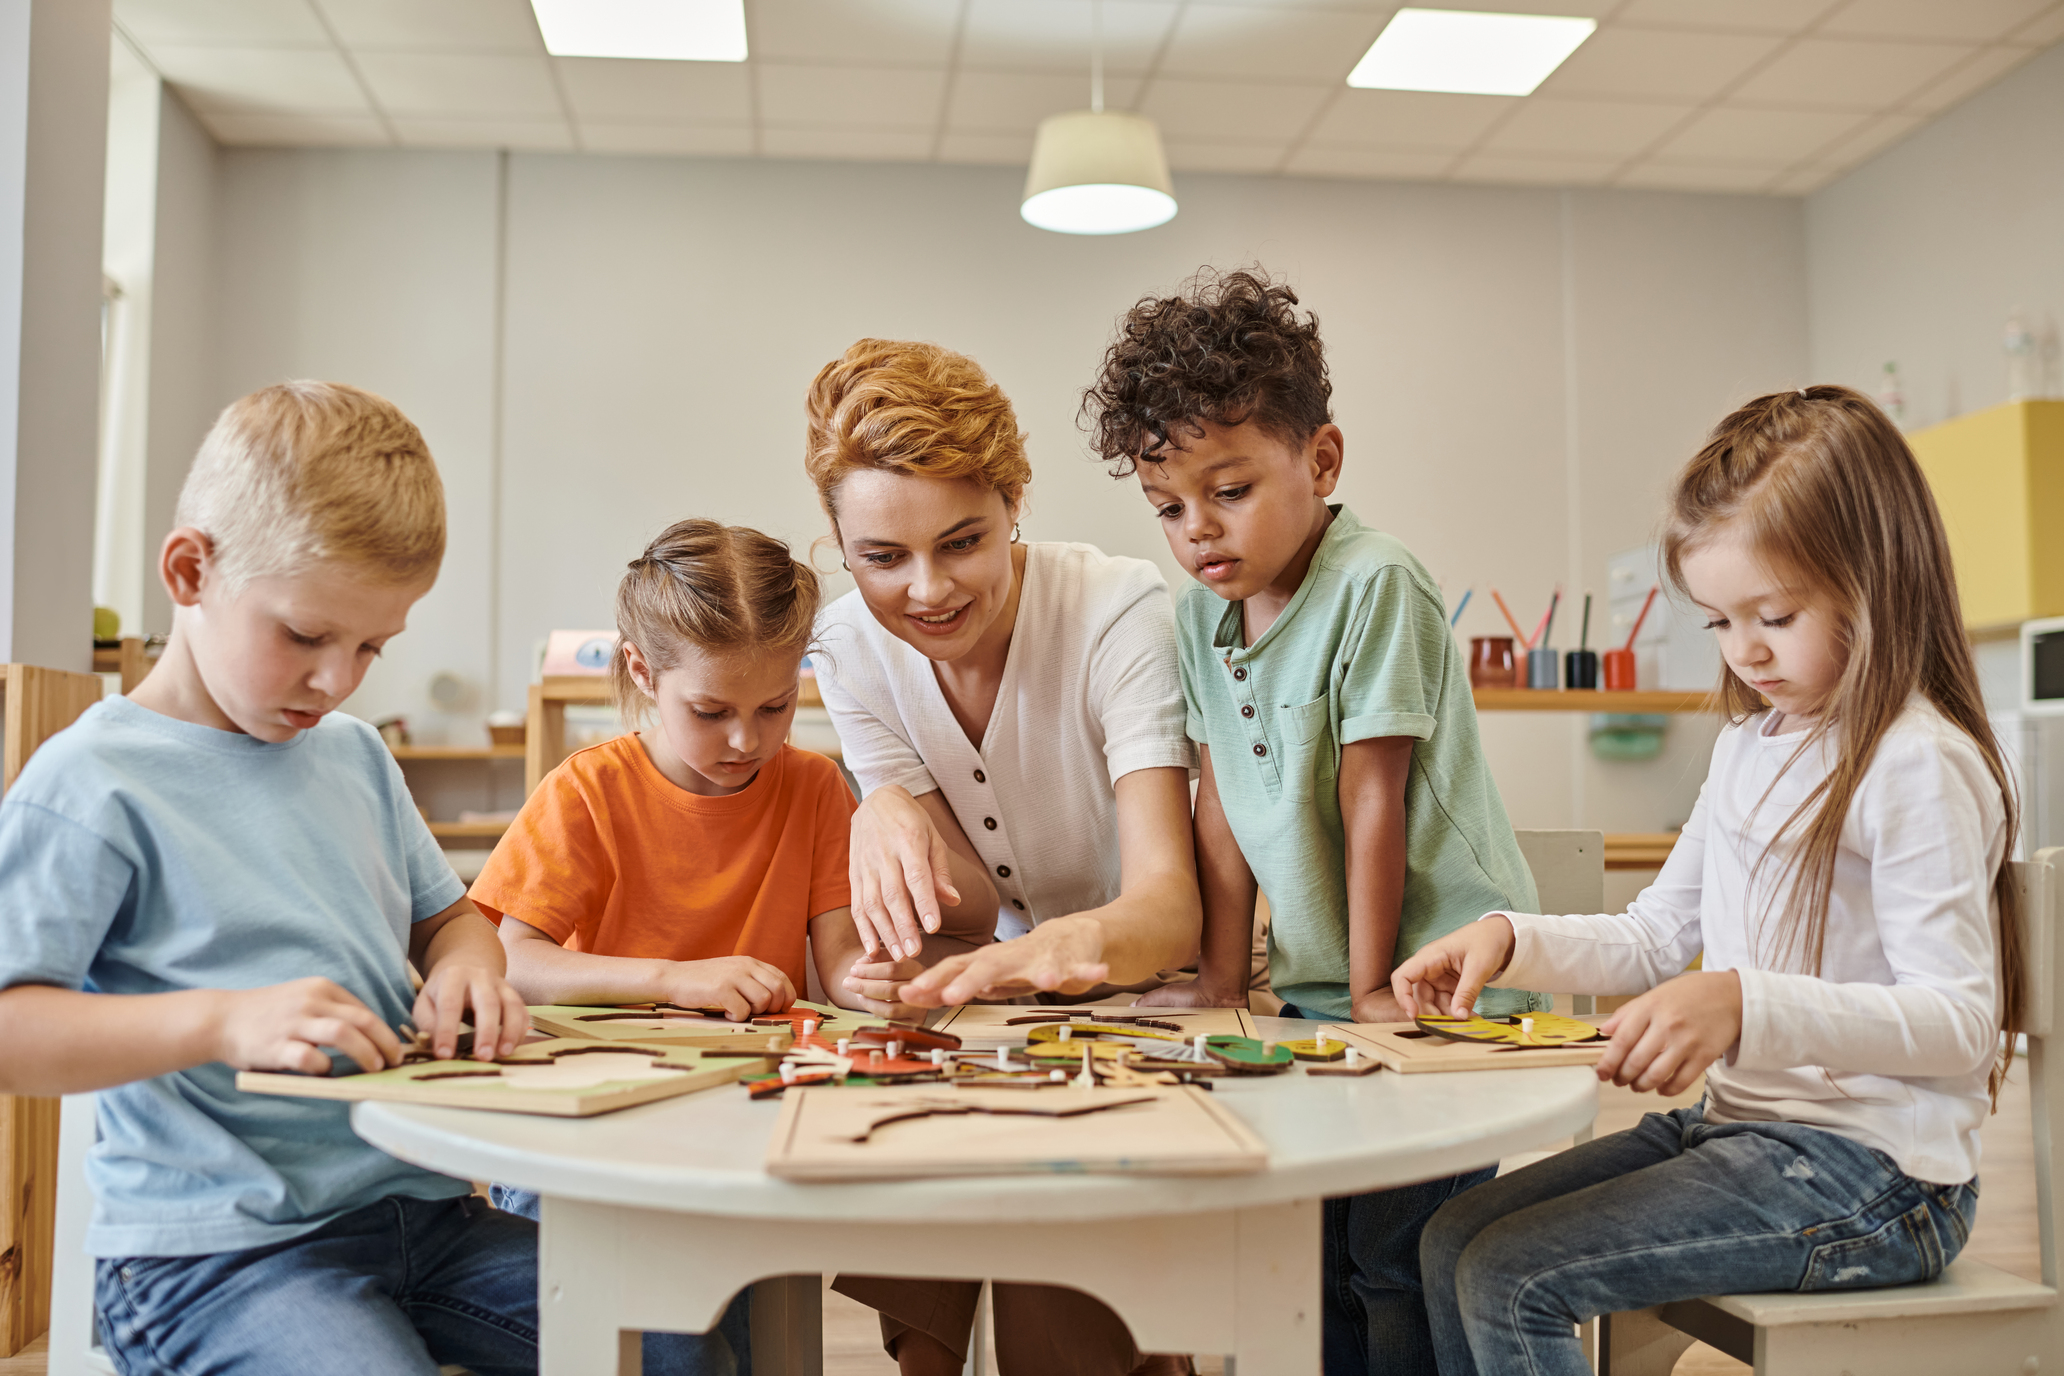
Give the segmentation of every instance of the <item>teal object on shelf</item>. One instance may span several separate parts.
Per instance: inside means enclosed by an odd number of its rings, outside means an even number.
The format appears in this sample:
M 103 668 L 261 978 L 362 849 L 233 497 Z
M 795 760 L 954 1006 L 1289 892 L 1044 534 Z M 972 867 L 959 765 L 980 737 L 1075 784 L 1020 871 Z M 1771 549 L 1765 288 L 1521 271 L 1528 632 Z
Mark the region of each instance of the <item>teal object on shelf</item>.
M 1667 714 L 1594 713 L 1590 717 L 1589 741 L 1592 752 L 1600 760 L 1634 762 L 1652 759 L 1660 754 L 1670 719 Z

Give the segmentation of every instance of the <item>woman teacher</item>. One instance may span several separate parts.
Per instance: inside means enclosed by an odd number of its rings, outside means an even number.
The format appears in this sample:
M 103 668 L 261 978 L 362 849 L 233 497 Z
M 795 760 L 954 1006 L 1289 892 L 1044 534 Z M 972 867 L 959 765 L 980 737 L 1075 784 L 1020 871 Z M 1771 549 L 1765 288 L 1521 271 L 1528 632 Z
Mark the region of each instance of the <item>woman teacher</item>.
M 819 621 L 818 681 L 864 799 L 853 820 L 850 863 L 855 921 L 876 963 L 856 966 L 846 985 L 880 1015 L 1051 990 L 1074 996 L 1102 986 L 1146 986 L 1196 958 L 1201 920 L 1190 823 L 1189 746 L 1168 589 L 1155 566 L 1076 544 L 1018 542 L 1014 528 L 1031 473 L 1010 401 L 972 360 L 933 345 L 862 339 L 819 373 L 809 393 L 807 466 L 857 589 L 826 609 Z M 996 1287 L 997 1349 L 1002 1376 L 1106 1376 L 1187 1370 L 1185 1358 L 1141 1356 L 1110 1309 L 1072 1289 L 1015 1285 Z M 906 1374 L 961 1371 L 978 1283 L 841 1277 L 836 1288 L 883 1311 L 884 1344 Z

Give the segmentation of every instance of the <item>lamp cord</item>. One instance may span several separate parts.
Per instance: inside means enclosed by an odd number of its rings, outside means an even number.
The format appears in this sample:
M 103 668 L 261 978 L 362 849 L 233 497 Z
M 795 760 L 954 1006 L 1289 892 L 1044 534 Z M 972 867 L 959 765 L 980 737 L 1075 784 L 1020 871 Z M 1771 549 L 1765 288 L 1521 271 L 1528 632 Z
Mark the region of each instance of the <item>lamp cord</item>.
M 1104 107 L 1104 88 L 1102 38 L 1102 0 L 1091 0 L 1092 38 L 1091 83 L 1091 111 L 1102 114 Z

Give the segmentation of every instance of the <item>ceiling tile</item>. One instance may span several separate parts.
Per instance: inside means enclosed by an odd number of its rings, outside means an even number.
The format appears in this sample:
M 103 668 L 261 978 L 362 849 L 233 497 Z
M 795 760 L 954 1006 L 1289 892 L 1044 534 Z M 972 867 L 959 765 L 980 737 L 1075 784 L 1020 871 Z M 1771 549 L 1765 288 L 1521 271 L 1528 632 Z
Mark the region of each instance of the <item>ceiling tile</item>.
M 1449 175 L 1454 181 L 1530 185 L 1587 186 L 1602 185 L 1618 165 L 1618 160 L 1575 159 L 1481 154 L 1469 157 Z
M 576 118 L 583 123 L 696 123 L 716 121 L 749 122 L 751 115 L 747 65 L 742 63 L 637 61 L 573 58 L 552 59 Z
M 1531 99 L 1526 101 L 1482 143 L 1485 152 L 1562 154 L 1571 156 L 1624 158 L 1640 152 L 1687 118 L 1696 107 L 1593 101 L 1558 101 Z
M 1199 172 L 1262 174 L 1273 172 L 1282 159 L 1286 148 L 1281 141 L 1203 140 L 1169 139 L 1166 148 L 1171 170 L 1176 173 Z
M 1449 148 L 1459 150 L 1473 144 L 1493 123 L 1511 113 L 1521 102 L 1516 98 L 1453 94 L 1341 89 L 1311 134 L 1312 141 L 1332 145 L 1364 144 L 1425 149 Z
M 1673 30 L 1628 28 L 1616 24 L 1604 26 L 1544 81 L 1538 93 L 1558 97 L 1599 96 L 1697 102 L 1717 95 L 1777 49 L 1784 40 L 1774 36 L 1693 33 Z
M 1771 165 L 1676 163 L 1645 161 L 1625 171 L 1613 181 L 1613 186 L 1740 194 L 1765 192 L 1783 173 L 1783 168 Z
M 1819 166 L 1847 168 L 1852 167 L 1903 139 L 1927 122 L 1924 116 L 1905 114 L 1887 114 L 1872 118 L 1859 128 L 1818 149 L 1810 150 L 1809 157 L 1797 160 Z
M 871 161 L 929 161 L 932 134 L 924 132 L 821 127 L 817 128 L 767 128 L 762 132 L 762 147 L 767 157 Z
M 1090 62 L 1091 0 L 970 0 L 959 58 L 961 66 L 1080 73 L 1086 82 Z M 1171 0 L 1109 0 L 1103 6 L 1103 36 L 1106 71 L 1144 71 L 1163 41 L 1178 6 Z
M 489 52 L 543 52 L 542 40 L 530 5 L 524 0 L 314 0 L 346 47 Z
M 752 153 L 752 133 L 749 126 L 618 124 L 596 124 L 583 122 L 578 129 L 583 151 L 592 153 L 694 156 L 746 156 Z
M 479 120 L 397 117 L 393 121 L 403 146 L 423 148 L 503 148 L 527 151 L 574 151 L 576 145 L 570 130 L 563 120 L 504 118 Z
M 2001 45 L 1980 49 L 1962 64 L 1952 69 L 1901 104 L 1901 109 L 1927 114 L 1939 113 L 1988 85 L 2033 56 L 2038 49 Z
M 1796 42 L 1727 96 L 1730 101 L 1868 110 L 1885 107 L 1913 94 L 1973 53 L 1968 45 L 1806 38 Z
M 959 0 L 753 0 L 748 9 L 748 29 L 753 58 L 780 61 L 852 63 L 878 62 L 912 66 L 947 63 L 958 19 Z
M 330 46 L 330 38 L 305 0 L 121 0 L 112 7 L 115 21 L 146 47 L 162 43 L 189 46 L 216 44 L 244 46 Z
M 288 113 L 351 112 L 372 114 L 361 88 L 336 50 L 188 47 L 161 44 L 153 47 L 150 55 L 164 77 L 179 86 L 191 106 L 199 111 L 224 110 L 251 113 Z
M 1193 3 L 1182 11 L 1159 70 L 1173 75 L 1230 75 L 1342 82 L 1384 27 L 1385 15 L 1251 8 L 1223 4 Z
M 863 68 L 830 68 L 763 64 L 758 72 L 760 117 L 766 122 L 800 125 L 848 124 L 874 128 L 931 129 L 937 121 L 945 78 L 942 72 Z
M 386 146 L 392 142 L 384 126 L 373 114 L 303 116 L 212 111 L 199 115 L 202 122 L 218 142 L 232 146 Z
M 1865 122 L 1855 114 L 1814 111 L 1739 110 L 1722 108 L 1707 111 L 1656 151 L 1658 156 L 1671 161 L 1703 160 L 1788 166 L 1808 159 L 1821 149 Z
M 2060 3 L 2010 36 L 2012 41 L 2018 44 L 2045 46 L 2064 38 L 2064 3 Z
M 2049 8 L 2050 0 L 1849 0 L 1817 30 L 1822 34 L 1978 41 L 1989 41 L 2003 37 Z
M 948 103 L 947 126 L 957 130 L 1030 130 L 1047 115 L 1087 108 L 1089 95 L 1087 80 L 1073 75 L 1017 73 L 975 72 L 962 70 L 955 75 Z M 1106 80 L 1107 109 L 1128 110 L 1137 98 L 1140 82 L 1136 77 L 1113 77 Z
M 1432 179 L 1441 176 L 1455 160 L 1455 154 L 1447 151 L 1394 150 L 1364 147 L 1344 147 L 1307 144 L 1295 154 L 1285 169 L 1288 174 L 1302 176 L 1393 179 Z
M 1800 32 L 1824 14 L 1840 5 L 1844 0 L 1633 0 L 1613 16 L 1616 24 L 1686 27 L 1714 31 L 1735 31 L 1786 34 Z
M 1261 138 L 1288 139 L 1300 133 L 1332 89 L 1328 87 L 1273 85 L 1224 81 L 1169 80 L 1155 80 L 1141 103 L 1141 110 L 1161 123 L 1166 136 L 1192 139 Z
M 548 119 L 564 118 L 546 57 L 540 55 L 379 52 L 364 52 L 353 55 L 375 99 L 390 113 L 451 116 L 511 115 Z
M 949 133 L 941 140 L 938 155 L 940 161 L 954 163 L 1015 166 L 1022 169 L 1029 165 L 1033 142 L 1030 132 L 1022 135 L 986 133 Z

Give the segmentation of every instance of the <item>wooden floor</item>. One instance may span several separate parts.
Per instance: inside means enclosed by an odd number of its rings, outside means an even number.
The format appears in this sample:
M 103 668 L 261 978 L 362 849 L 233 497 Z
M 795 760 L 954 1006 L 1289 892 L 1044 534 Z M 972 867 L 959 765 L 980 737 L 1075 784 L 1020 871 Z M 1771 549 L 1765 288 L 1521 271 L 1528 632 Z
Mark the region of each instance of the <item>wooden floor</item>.
M 1963 1254 L 2032 1279 L 2040 1279 L 2039 1244 L 2034 1204 L 2033 1154 L 2025 1062 L 2017 1062 L 1999 1109 L 1984 1130 L 1983 1198 L 1973 1235 Z M 896 1366 L 881 1351 L 874 1312 L 826 1290 L 824 1318 L 825 1376 L 894 1376 Z M 1602 1093 L 1598 1133 L 1622 1130 L 1659 1105 L 1657 1099 L 1607 1087 Z M 1702 1345 L 1694 1345 L 1677 1364 L 1677 1376 L 1713 1376 L 1750 1371 L 1748 1367 Z M 43 1376 L 45 1344 L 40 1340 L 15 1358 L 0 1358 L 0 1376 Z M 1199 1372 L 1212 1376 L 1223 1370 L 1215 1359 L 1199 1362 Z M 1672 1103 L 1697 1101 L 1698 1090 Z M 993 1368 L 980 1376 L 994 1376 Z

